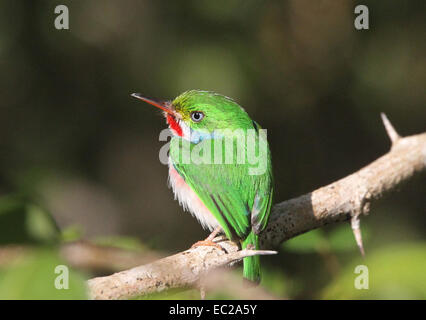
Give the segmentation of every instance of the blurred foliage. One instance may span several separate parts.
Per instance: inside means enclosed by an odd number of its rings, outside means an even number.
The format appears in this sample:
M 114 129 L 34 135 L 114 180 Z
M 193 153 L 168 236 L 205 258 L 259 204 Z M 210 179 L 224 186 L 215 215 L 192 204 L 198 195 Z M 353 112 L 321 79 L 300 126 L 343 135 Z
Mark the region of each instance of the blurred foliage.
M 325 233 L 323 229 L 317 229 L 298 236 L 287 241 L 283 244 L 283 249 L 290 251 L 309 253 L 316 252 L 323 250 L 330 250 L 336 252 L 341 251 L 356 250 L 357 247 L 352 230 L 349 224 L 343 224 L 338 226 L 337 226 L 330 231 Z M 363 241 L 368 241 L 369 238 L 368 227 L 362 227 L 362 235 Z
M 70 242 L 80 240 L 82 237 L 82 232 L 78 226 L 74 225 L 71 226 L 64 228 L 65 229 L 61 231 L 61 240 L 66 243 L 66 242 Z
M 85 280 L 87 277 L 71 269 L 69 273 L 68 289 L 56 289 L 55 284 L 56 279 L 60 274 L 54 272 L 57 266 L 66 265 L 66 262 L 59 258 L 56 250 L 45 248 L 40 248 L 30 253 L 15 263 L 5 266 L 0 266 L 0 299 L 35 299 L 39 300 L 44 299 L 87 299 Z
M 43 244 L 56 242 L 59 238 L 59 229 L 50 214 L 39 206 L 28 201 L 17 195 L 10 195 L 6 196 L 0 197 L 0 224 L 1 228 L 0 237 L 0 245 L 9 243 L 32 244 Z
M 139 239 L 131 237 L 117 236 L 113 237 L 99 237 L 95 238 L 93 242 L 99 245 L 101 245 L 119 248 L 124 250 L 135 251 L 140 251 L 146 249 L 146 246 L 145 246 L 141 243 Z
M 365 261 L 357 261 L 349 264 L 342 271 L 341 275 L 326 288 L 323 293 L 322 298 L 329 299 L 425 299 L 426 295 L 426 276 L 425 272 L 426 260 L 426 243 L 407 243 L 376 250 L 368 255 Z M 369 288 L 362 290 L 355 289 L 354 282 L 356 275 L 354 269 L 359 264 L 368 266 L 369 282 Z
M 363 1 L 370 8 L 370 30 L 358 32 L 353 26 L 355 1 L 319 1 L 299 0 L 277 1 L 221 1 L 196 0 L 173 2 L 125 0 L 62 1 L 70 11 L 70 31 L 53 28 L 55 1 L 2 0 L 0 4 L 0 256 L 0 298 L 84 298 L 82 280 L 97 274 L 85 274 L 70 268 L 70 290 L 56 290 L 53 285 L 56 265 L 65 263 L 57 252 L 61 243 L 87 238 L 98 244 L 130 250 L 180 251 L 206 235 L 197 222 L 180 208 L 167 186 L 167 168 L 158 162 L 158 152 L 163 145 L 158 139 L 158 132 L 165 127 L 163 118 L 154 110 L 129 97 L 133 91 L 169 100 L 188 89 L 208 89 L 233 97 L 268 131 L 274 166 L 276 201 L 288 199 L 329 183 L 359 169 L 388 150 L 389 143 L 378 113 L 385 112 L 402 136 L 425 131 L 426 115 L 425 5 L 424 1 Z M 260 291 L 246 291 L 254 297 L 295 298 L 426 298 L 423 269 L 426 219 L 424 201 L 425 175 L 416 177 L 391 196 L 372 205 L 371 216 L 361 220 L 367 258 L 362 261 L 348 224 L 330 226 L 301 235 L 285 243 L 276 257 L 262 257 L 263 279 Z M 364 263 L 370 267 L 370 290 L 354 290 L 354 267 Z M 221 289 L 212 291 L 208 298 L 238 298 L 247 292 Z M 144 297 L 199 299 L 197 290 Z M 230 284 L 242 275 L 237 267 L 227 279 Z M 28 248 L 29 254 L 19 258 L 20 247 Z M 18 258 L 7 256 L 17 248 Z
M 59 274 L 55 273 L 55 268 L 60 265 L 67 265 L 65 261 L 59 257 L 57 247 L 60 242 L 60 232 L 54 220 L 48 212 L 24 197 L 16 195 L 0 196 L 0 299 L 87 299 L 85 283 L 86 276 L 72 270 L 69 274 L 69 288 L 58 290 L 55 286 L 55 280 Z

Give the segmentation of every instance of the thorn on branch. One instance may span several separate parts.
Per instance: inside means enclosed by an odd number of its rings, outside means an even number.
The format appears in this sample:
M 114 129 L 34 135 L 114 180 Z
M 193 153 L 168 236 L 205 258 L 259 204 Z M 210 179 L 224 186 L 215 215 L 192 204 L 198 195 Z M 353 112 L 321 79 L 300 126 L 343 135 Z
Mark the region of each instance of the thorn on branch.
M 360 226 L 360 222 L 359 215 L 356 215 L 351 218 L 351 227 L 354 234 L 355 239 L 360 251 L 362 256 L 364 257 L 365 255 L 365 253 L 363 245 L 361 231 Z
M 225 255 L 227 259 L 228 260 L 226 264 L 230 266 L 232 266 L 243 259 L 243 258 L 252 256 L 261 255 L 274 255 L 278 253 L 277 251 L 269 250 L 260 250 L 244 249 L 235 252 L 229 253 Z
M 278 253 L 277 251 L 271 250 L 256 250 L 248 249 L 244 249 L 237 252 L 237 256 L 241 257 L 241 259 L 245 257 L 248 257 L 258 255 L 273 255 Z
M 386 131 L 393 145 L 400 137 L 399 134 L 397 132 L 385 114 L 385 113 L 382 112 L 381 115 L 382 120 Z

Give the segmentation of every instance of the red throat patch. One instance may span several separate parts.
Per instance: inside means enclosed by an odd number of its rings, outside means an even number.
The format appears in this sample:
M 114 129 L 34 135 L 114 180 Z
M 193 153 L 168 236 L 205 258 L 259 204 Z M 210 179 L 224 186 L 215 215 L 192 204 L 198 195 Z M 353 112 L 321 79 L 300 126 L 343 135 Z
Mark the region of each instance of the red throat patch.
M 181 127 L 173 116 L 169 114 L 167 114 L 167 122 L 172 130 L 179 136 L 182 137 L 183 134 L 182 129 Z

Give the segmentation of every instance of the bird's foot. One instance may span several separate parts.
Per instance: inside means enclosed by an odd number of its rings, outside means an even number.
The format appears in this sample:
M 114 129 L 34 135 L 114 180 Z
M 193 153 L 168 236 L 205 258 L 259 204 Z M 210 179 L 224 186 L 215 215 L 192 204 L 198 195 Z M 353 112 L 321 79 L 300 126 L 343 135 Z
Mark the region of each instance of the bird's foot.
M 212 246 L 217 248 L 223 251 L 225 251 L 225 249 L 218 244 L 211 240 L 207 238 L 207 239 L 199 241 L 195 243 L 191 246 L 191 249 L 194 248 L 201 246 Z
M 255 250 L 256 249 L 254 245 L 252 244 L 248 244 L 246 247 L 247 250 Z

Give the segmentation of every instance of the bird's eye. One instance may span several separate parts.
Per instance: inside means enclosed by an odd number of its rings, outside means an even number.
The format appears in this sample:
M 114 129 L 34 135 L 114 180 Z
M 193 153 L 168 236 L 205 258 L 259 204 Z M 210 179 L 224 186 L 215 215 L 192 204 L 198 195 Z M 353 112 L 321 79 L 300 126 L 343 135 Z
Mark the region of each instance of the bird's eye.
M 191 119 L 195 122 L 200 122 L 204 117 L 204 116 L 203 112 L 197 111 L 193 111 L 195 112 L 191 112 Z

